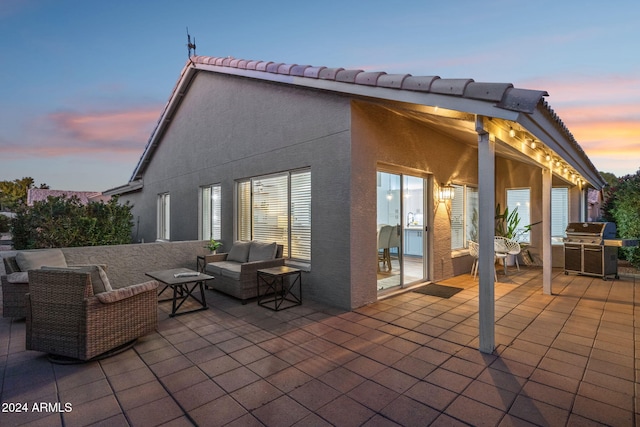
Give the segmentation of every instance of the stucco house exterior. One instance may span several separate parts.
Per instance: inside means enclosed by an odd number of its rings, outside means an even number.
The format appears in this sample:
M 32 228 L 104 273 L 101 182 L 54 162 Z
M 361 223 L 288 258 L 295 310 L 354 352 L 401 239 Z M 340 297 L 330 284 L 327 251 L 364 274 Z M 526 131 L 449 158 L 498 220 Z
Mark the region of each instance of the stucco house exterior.
M 588 213 L 588 189 L 600 190 L 606 183 L 572 135 L 545 100 L 546 91 L 521 89 L 507 83 L 483 83 L 468 79 L 453 79 L 204 56 L 194 56 L 188 60 L 128 184 L 104 192 L 132 202 L 137 228 L 134 233 L 145 241 L 219 238 L 228 249 L 235 240 L 258 239 L 283 243 L 288 263 L 302 268 L 305 297 L 350 310 L 425 281 L 434 281 L 469 272 L 473 261 L 468 251 L 468 240 L 480 241 L 480 300 L 488 317 L 493 316 L 493 274 L 488 267 L 492 262 L 495 206 L 518 208 L 521 219 L 518 238 L 527 245 L 530 254 L 543 265 L 544 291 L 551 293 L 551 266 L 561 257 L 562 245 L 555 245 L 568 221 L 586 220 Z M 391 272 L 378 264 L 378 232 L 382 225 L 393 225 L 397 240 L 390 249 Z

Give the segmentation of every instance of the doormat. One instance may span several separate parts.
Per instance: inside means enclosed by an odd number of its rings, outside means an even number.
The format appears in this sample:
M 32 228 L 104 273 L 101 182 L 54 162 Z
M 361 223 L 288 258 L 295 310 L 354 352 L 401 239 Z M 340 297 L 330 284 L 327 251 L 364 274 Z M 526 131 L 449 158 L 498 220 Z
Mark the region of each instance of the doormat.
M 449 298 L 463 290 L 463 288 L 454 287 L 435 284 L 429 284 L 413 290 L 415 292 L 427 295 L 436 296 L 442 298 Z

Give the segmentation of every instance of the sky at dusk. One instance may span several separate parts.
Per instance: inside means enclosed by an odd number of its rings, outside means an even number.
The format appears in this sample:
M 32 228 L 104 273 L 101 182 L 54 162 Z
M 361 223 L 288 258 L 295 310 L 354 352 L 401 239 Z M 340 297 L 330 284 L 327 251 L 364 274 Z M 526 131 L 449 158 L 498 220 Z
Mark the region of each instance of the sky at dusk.
M 36 184 L 45 183 L 58 190 L 102 191 L 127 183 L 187 59 L 187 28 L 196 41 L 198 54 L 270 61 L 457 78 L 470 78 L 480 82 L 508 82 L 519 88 L 547 90 L 549 104 L 568 127 L 598 170 L 621 176 L 635 173 L 640 167 L 640 4 L 637 0 L 613 1 L 565 1 L 455 0 L 440 2 L 427 0 L 394 2 L 377 0 L 305 2 L 295 1 L 266 1 L 124 0 L 0 0 L 0 181 L 32 176 Z

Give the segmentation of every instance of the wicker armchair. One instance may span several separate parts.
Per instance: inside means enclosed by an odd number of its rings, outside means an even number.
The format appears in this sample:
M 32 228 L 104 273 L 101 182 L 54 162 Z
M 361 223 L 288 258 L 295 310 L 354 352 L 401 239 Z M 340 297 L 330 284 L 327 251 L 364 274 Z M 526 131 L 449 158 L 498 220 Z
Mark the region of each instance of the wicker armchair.
M 157 281 L 151 281 L 94 295 L 92 286 L 90 273 L 73 271 L 41 270 L 30 270 L 29 275 L 29 292 L 26 297 L 26 349 L 46 352 L 52 355 L 62 356 L 85 361 L 95 358 L 153 331 L 157 328 Z
M 11 281 L 9 275 L 16 272 L 20 272 L 14 257 L 8 258 L 3 257 L 3 261 L 5 268 L 6 275 L 0 276 L 0 282 L 2 286 L 3 304 L 3 317 L 9 317 L 24 318 L 26 314 L 25 303 L 25 295 L 28 291 L 28 283 L 20 281 L 15 282 Z

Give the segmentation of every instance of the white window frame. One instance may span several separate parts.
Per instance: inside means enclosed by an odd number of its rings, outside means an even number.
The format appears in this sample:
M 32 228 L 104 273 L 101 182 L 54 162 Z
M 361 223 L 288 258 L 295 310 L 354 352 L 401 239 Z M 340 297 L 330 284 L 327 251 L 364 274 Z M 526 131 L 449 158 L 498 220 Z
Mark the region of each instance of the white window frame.
M 222 192 L 220 184 L 215 184 L 200 187 L 199 196 L 199 213 L 200 235 L 201 240 L 221 239 L 221 231 L 222 227 L 221 220 L 221 212 Z
M 236 239 L 241 240 L 251 240 L 274 241 L 283 245 L 283 256 L 290 259 L 307 262 L 311 262 L 311 172 L 309 168 L 275 174 L 252 177 L 236 183 Z
M 460 184 L 451 184 L 454 188 L 454 198 L 449 202 L 452 203 L 451 212 L 451 251 L 457 251 L 469 248 L 469 241 L 473 239 L 471 232 L 473 227 L 472 220 L 474 207 L 478 213 L 478 199 L 477 201 L 478 188 Z M 455 203 L 456 205 L 461 202 L 462 204 L 461 210 L 457 210 L 453 205 Z M 453 227 L 454 222 L 460 223 L 460 227 Z M 475 193 L 475 207 L 471 198 Z
M 157 240 L 170 240 L 170 193 L 162 193 L 158 195 L 157 214 Z

